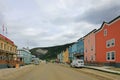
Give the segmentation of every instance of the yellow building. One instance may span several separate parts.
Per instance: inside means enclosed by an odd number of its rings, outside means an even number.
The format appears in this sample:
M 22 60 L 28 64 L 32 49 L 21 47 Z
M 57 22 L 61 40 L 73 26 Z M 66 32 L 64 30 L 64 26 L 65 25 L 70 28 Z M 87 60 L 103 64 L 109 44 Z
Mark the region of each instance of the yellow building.
M 66 51 L 63 52 L 63 62 L 65 63 L 69 63 L 70 62 L 69 57 L 68 47 L 67 49 L 66 47 Z
M 16 60 L 17 46 L 14 44 L 15 43 L 6 37 L 0 34 L 0 69 L 1 67 L 5 67 L 5 66 L 9 64 L 7 63 L 11 63 L 11 65 L 13 61 Z

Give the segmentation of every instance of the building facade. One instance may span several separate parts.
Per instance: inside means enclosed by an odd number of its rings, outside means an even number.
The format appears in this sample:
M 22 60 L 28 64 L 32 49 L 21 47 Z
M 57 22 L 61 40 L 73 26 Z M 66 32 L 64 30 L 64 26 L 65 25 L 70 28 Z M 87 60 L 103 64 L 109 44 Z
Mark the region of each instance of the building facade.
M 80 38 L 76 43 L 77 45 L 77 53 L 73 55 L 75 56 L 79 59 L 83 59 L 84 61 L 84 38 Z
M 66 48 L 66 49 L 63 53 L 63 63 L 70 63 L 69 56 L 68 48 Z
M 17 59 L 16 55 L 17 51 L 17 47 L 14 43 L 13 41 L 12 41 L 6 37 L 0 34 L 0 68 L 2 68 L 10 66 L 14 66 Z
M 96 29 L 93 30 L 85 36 L 84 37 L 84 61 L 87 63 L 91 62 L 89 63 L 95 62 L 95 33 Z
M 72 47 L 72 60 L 76 59 L 75 54 L 77 53 L 77 49 L 78 45 L 77 47 L 77 42 L 73 44 Z
M 96 62 L 103 63 L 110 65 L 113 65 L 120 66 L 120 16 L 119 16 L 113 20 L 112 21 L 108 23 L 104 22 L 101 27 L 101 28 L 96 31 L 96 37 L 95 35 L 96 43 Z
M 24 63 L 25 64 L 30 64 L 32 61 L 32 55 L 30 51 L 26 49 L 18 49 L 17 52 L 17 56 L 19 60 L 20 61 Z
M 57 60 L 58 58 L 59 63 L 63 63 L 63 52 L 61 52 L 61 53 L 57 55 Z
M 71 46 L 68 48 L 69 54 L 69 58 L 71 63 L 73 61 L 71 60 L 78 59 L 83 59 L 84 61 L 84 40 L 85 39 L 81 38 Z
M 70 62 L 71 63 L 73 59 L 72 48 L 72 46 L 69 46 L 68 50 L 69 54 L 69 58 Z

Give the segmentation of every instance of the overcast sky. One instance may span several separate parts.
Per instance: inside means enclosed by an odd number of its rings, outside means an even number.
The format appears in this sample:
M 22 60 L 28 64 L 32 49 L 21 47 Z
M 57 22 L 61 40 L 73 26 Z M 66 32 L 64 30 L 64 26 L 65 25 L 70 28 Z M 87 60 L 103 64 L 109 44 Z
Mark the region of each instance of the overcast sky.
M 7 27 L 7 34 L 5 33 L 6 31 L 4 31 L 4 35 L 8 37 L 10 39 L 20 48 L 28 46 L 31 48 L 38 47 L 45 47 L 49 46 L 60 45 L 77 41 L 77 40 L 85 35 L 91 31 L 91 30 L 100 28 L 103 22 L 104 21 L 108 22 L 120 15 L 120 0 L 0 0 L 0 33 L 3 34 L 2 25 L 4 24 L 5 27 Z

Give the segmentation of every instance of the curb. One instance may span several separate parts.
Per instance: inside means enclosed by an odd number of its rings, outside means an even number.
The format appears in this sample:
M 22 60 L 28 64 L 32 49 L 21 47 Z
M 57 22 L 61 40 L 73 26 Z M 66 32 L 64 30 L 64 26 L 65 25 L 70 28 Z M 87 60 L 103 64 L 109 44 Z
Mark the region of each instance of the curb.
M 103 69 L 92 67 L 88 66 L 84 66 L 84 68 L 92 69 L 104 72 L 115 74 L 120 75 L 120 72 L 119 71 L 115 71 L 107 69 Z

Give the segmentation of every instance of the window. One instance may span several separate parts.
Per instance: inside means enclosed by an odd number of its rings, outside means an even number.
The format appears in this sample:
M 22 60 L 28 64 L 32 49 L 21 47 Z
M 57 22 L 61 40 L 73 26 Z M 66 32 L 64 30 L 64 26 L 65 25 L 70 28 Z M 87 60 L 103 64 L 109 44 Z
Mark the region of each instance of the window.
M 93 55 L 91 55 L 91 61 L 93 61 Z
M 109 39 L 106 43 L 106 47 L 109 48 L 110 46 L 110 41 Z
M 108 51 L 107 56 L 107 60 L 110 60 L 110 53 Z
M 10 47 L 10 51 L 12 51 L 12 47 Z
M 87 53 L 87 49 L 85 49 L 86 54 Z
M 107 52 L 107 60 L 115 60 L 115 51 L 109 51 L 111 52 Z
M 1 43 L 1 49 L 3 49 L 3 43 Z
M 91 51 L 93 51 L 93 46 L 91 46 Z
M 13 47 L 13 51 L 14 53 L 14 49 Z
M 107 29 L 105 29 L 104 32 L 104 36 L 107 36 Z
M 4 44 L 4 50 L 6 50 L 6 44 Z
M 111 39 L 111 46 L 115 46 L 115 39 Z
M 87 58 L 86 56 L 86 60 L 87 62 Z
M 108 48 L 116 46 L 115 45 L 115 39 L 109 39 L 111 40 L 106 41 L 106 47 Z
M 115 58 L 115 52 L 111 52 L 111 59 L 114 60 Z

